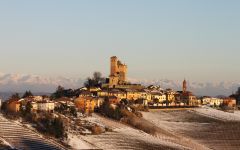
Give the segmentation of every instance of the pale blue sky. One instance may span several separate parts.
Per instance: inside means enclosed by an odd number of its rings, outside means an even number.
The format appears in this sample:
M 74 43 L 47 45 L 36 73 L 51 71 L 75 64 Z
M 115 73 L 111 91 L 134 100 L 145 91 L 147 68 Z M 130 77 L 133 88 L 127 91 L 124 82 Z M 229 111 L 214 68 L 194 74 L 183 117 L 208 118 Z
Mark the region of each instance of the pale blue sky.
M 96 70 L 100 71 L 106 76 L 109 72 L 109 56 L 116 55 L 129 65 L 129 76 L 133 78 L 144 79 L 160 79 L 164 78 L 176 80 L 181 80 L 185 77 L 192 81 L 199 81 L 204 82 L 213 81 L 217 82 L 222 81 L 235 81 L 240 82 L 239 78 L 240 74 L 240 0 L 140 0 L 70 0 L 42 0 L 38 1 L 28 0 L 0 0 L 0 72 L 9 73 L 14 73 L 35 74 L 47 76 L 61 76 L 85 78 Z

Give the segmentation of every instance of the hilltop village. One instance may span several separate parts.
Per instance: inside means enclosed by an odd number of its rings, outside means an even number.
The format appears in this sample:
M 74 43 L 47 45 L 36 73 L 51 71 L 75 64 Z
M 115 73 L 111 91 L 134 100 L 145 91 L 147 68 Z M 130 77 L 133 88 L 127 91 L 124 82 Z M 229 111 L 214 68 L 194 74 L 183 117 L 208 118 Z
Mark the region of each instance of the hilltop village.
M 60 104 L 55 102 L 67 102 L 78 109 L 85 113 L 93 112 L 95 108 L 98 108 L 107 98 L 110 104 L 117 104 L 124 100 L 130 103 L 135 104 L 141 104 L 144 106 L 153 108 L 176 107 L 196 107 L 202 105 L 202 104 L 214 106 L 219 106 L 224 103 L 232 107 L 236 107 L 236 100 L 233 98 L 227 98 L 223 99 L 219 98 L 203 97 L 201 99 L 196 97 L 192 92 L 187 90 L 187 83 L 185 79 L 183 82 L 181 91 L 175 91 L 172 89 L 163 89 L 159 86 L 152 85 L 145 87 L 139 84 L 132 84 L 127 81 L 127 65 L 122 63 L 116 56 L 110 57 L 110 73 L 109 78 L 103 79 L 102 78 L 100 73 L 96 72 L 94 76 L 95 79 L 88 79 L 90 80 L 86 86 L 79 89 L 75 92 L 76 94 L 63 94 L 66 93 L 73 93 L 73 90 L 70 89 L 66 90 L 63 87 L 59 86 L 56 92 L 57 96 L 53 97 L 43 96 L 38 96 L 26 95 L 21 98 L 17 95 L 13 95 L 6 103 L 8 111 L 17 112 L 22 109 L 19 107 L 24 107 L 23 103 L 31 102 L 32 107 L 32 111 L 54 111 L 55 107 L 56 107 Z M 98 82 L 94 84 L 90 82 Z
M 24 122 L 31 125 L 37 133 L 41 133 L 48 137 L 52 137 L 54 141 L 64 146 L 71 146 L 71 143 L 65 141 L 72 135 L 78 135 L 99 134 L 113 130 L 108 127 L 104 127 L 93 121 L 89 121 L 87 117 L 92 115 L 101 120 L 110 118 L 138 129 L 150 134 L 155 134 L 156 130 L 152 126 L 147 120 L 142 119 L 143 115 L 141 112 L 148 112 L 151 108 L 152 110 L 165 109 L 173 109 L 196 108 L 206 105 L 218 109 L 223 109 L 229 111 L 237 109 L 237 95 L 233 95 L 227 98 L 198 97 L 188 90 L 187 81 L 184 79 L 182 83 L 182 90 L 164 89 L 159 86 L 153 85 L 145 86 L 128 82 L 127 77 L 128 68 L 126 64 L 122 63 L 116 56 L 110 57 L 110 73 L 108 78 L 103 78 L 99 72 L 95 72 L 92 78 L 88 78 L 82 88 L 76 89 L 64 89 L 64 87 L 59 86 L 56 91 L 50 96 L 34 96 L 29 90 L 22 96 L 16 93 L 9 100 L 2 102 L 1 107 L 2 114 L 7 118 L 11 120 L 17 120 L 22 123 Z M 16 141 L 10 138 L 14 146 Z

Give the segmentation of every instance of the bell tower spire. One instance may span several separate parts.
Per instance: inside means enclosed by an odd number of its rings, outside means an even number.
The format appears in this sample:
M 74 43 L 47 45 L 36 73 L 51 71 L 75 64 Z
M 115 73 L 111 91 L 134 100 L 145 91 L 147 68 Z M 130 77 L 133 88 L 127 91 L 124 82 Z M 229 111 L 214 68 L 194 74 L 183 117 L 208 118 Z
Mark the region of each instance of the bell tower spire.
M 182 89 L 183 93 L 186 93 L 187 89 L 187 83 L 185 79 L 184 79 L 182 88 L 184 89 Z

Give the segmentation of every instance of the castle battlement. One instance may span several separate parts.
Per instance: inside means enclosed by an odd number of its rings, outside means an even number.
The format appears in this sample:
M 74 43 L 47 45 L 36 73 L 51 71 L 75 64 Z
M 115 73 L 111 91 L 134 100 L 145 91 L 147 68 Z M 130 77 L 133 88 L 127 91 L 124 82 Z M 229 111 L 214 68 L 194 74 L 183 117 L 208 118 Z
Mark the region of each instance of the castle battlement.
M 110 59 L 110 70 L 109 83 L 109 87 L 115 87 L 116 85 L 120 85 L 126 83 L 127 67 L 127 65 L 122 63 L 116 56 L 112 56 Z

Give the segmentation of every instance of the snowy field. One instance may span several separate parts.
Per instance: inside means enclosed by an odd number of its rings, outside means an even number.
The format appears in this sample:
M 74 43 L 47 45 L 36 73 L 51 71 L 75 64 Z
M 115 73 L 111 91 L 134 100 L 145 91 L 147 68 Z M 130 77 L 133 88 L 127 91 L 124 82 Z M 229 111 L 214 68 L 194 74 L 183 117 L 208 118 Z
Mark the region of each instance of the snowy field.
M 70 132 L 66 141 L 72 148 L 77 150 L 86 149 L 120 150 L 155 150 L 168 149 L 172 150 L 185 149 L 192 149 L 201 150 L 210 149 L 223 150 L 227 149 L 236 150 L 240 149 L 240 111 L 236 111 L 232 113 L 225 112 L 206 107 L 198 108 L 186 110 L 150 110 L 150 112 L 143 112 L 143 118 L 148 122 L 142 122 L 145 123 L 150 122 L 155 127 L 159 129 L 156 135 L 151 135 L 130 126 L 108 118 L 95 114 L 91 117 L 84 118 L 83 120 L 96 124 L 104 128 L 111 129 L 108 131 L 99 135 L 85 135 L 75 134 Z M 20 121 L 16 121 L 13 123 L 20 125 Z M 31 130 L 30 125 L 25 124 Z
M 13 146 L 2 138 L 0 136 L 0 149 L 8 149 L 13 148 Z
M 239 110 L 235 113 L 229 113 L 209 108 L 198 108 L 191 110 L 152 110 L 149 112 L 143 112 L 143 117 L 153 123 L 160 128 L 162 128 L 174 134 L 179 137 L 199 144 L 205 146 L 205 148 L 220 150 L 231 149 L 236 150 L 240 149 L 240 122 L 238 122 L 239 116 Z
M 83 140 L 80 136 L 75 135 L 71 134 L 68 134 L 68 138 L 66 142 L 67 143 L 71 146 L 72 149 L 80 150 L 83 149 L 97 149 L 97 148 Z
M 37 149 L 35 148 L 42 149 L 53 149 L 57 150 L 64 149 L 64 147 L 58 143 L 52 140 L 39 135 L 39 134 L 31 130 L 19 123 L 19 121 L 15 121 L 7 120 L 1 113 L 0 116 L 0 142 L 1 140 L 3 145 L 7 145 L 11 147 L 13 147 L 17 149 Z
M 206 117 L 211 117 L 217 119 L 219 119 L 225 121 L 240 121 L 240 111 L 236 111 L 233 113 L 226 112 L 219 110 L 214 109 L 209 107 L 204 106 L 204 107 L 196 109 L 193 110 L 202 115 L 208 116 Z
M 172 150 L 179 149 L 191 149 L 178 144 L 172 142 L 171 138 L 164 135 L 161 136 L 163 137 L 155 137 L 144 132 L 133 128 L 116 121 L 109 119 L 103 117 L 95 114 L 94 113 L 93 117 L 88 118 L 88 121 L 93 121 L 94 123 L 98 123 L 99 125 L 104 126 L 111 128 L 112 128 L 113 131 L 104 133 L 99 135 L 93 135 L 81 136 L 81 138 L 90 143 L 94 144 L 95 147 L 100 149 L 109 150 L 147 150 L 145 149 L 149 150 L 174 149 Z

